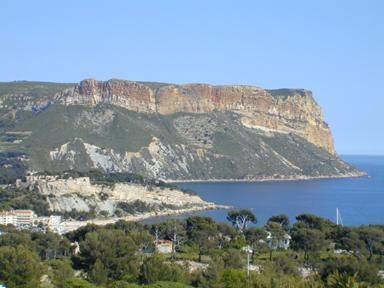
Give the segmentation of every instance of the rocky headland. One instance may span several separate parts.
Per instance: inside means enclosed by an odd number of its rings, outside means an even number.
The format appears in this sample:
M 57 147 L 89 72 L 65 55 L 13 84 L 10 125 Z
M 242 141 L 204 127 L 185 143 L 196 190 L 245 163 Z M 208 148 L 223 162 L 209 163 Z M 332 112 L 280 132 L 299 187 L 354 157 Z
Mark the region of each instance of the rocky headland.
M 9 151 L 17 150 L 25 155 L 20 165 L 26 165 L 24 170 L 61 172 L 66 170 L 87 171 L 91 169 L 100 169 L 106 172 L 128 172 L 166 181 L 250 181 L 281 180 L 362 176 L 361 172 L 342 160 L 335 151 L 330 127 L 324 120 L 321 107 L 317 104 L 311 92 L 304 89 L 265 89 L 253 86 L 194 84 L 175 84 L 131 81 L 114 79 L 106 81 L 87 79 L 77 84 L 68 84 L 37 82 L 18 82 L 0 83 L 0 103 L 3 139 L 3 146 Z

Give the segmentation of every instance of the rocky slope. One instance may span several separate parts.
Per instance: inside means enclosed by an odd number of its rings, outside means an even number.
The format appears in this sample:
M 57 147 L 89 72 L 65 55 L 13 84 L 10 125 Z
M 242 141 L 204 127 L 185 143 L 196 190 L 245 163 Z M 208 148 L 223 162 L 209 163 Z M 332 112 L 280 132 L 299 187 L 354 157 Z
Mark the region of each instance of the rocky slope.
M 286 179 L 316 177 L 340 177 L 361 175 L 356 169 L 343 161 L 335 154 L 331 132 L 322 115 L 321 109 L 316 103 L 310 91 L 297 89 L 268 90 L 249 86 L 215 86 L 204 84 L 192 84 L 182 85 L 114 80 L 103 82 L 92 80 L 85 80 L 77 84 L 49 84 L 28 82 L 0 84 L 1 127 L 4 140 L 1 148 L 8 151 L 13 149 L 29 155 L 28 166 L 30 170 L 61 171 L 71 169 L 83 171 L 96 168 L 111 172 L 125 171 L 168 180 L 215 180 L 232 179 L 237 180 Z M 13 134 L 10 142 L 9 133 Z
M 185 85 L 157 84 L 117 80 L 110 80 L 105 82 L 89 79 L 81 82 L 73 88 L 68 89 L 58 96 L 60 102 L 66 105 L 84 105 L 92 107 L 100 103 L 109 103 L 132 111 L 146 113 L 158 113 L 164 115 L 168 115 L 180 112 L 191 113 L 209 113 L 215 111 L 231 111 L 239 114 L 243 125 L 254 128 L 260 127 L 284 133 L 294 133 L 306 139 L 310 142 L 325 149 L 330 153 L 334 153 L 333 141 L 329 126 L 324 122 L 321 110 L 314 100 L 310 91 L 295 89 L 267 90 L 250 86 L 214 86 L 206 84 L 189 84 Z
M 188 210 L 190 211 L 216 208 L 215 204 L 203 201 L 199 196 L 188 194 L 175 188 L 155 186 L 146 186 L 138 184 L 129 183 L 99 184 L 91 182 L 89 177 L 67 178 L 61 178 L 58 176 L 38 176 L 35 175 L 26 177 L 26 182 L 18 183 L 18 187 L 22 186 L 32 189 L 36 189 L 40 194 L 45 196 L 49 206 L 49 210 L 54 213 L 79 212 L 89 212 L 93 209 L 95 215 L 114 216 L 120 216 L 138 215 L 150 212 L 154 214 L 167 212 L 172 213 Z

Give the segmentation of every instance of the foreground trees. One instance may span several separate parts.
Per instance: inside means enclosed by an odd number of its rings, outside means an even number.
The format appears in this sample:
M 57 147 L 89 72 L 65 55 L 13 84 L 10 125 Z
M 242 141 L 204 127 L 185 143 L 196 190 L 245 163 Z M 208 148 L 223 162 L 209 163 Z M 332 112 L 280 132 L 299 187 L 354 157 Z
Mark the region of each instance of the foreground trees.
M 9 288 L 20 287 L 33 288 L 39 285 L 40 278 L 42 274 L 42 268 L 38 256 L 34 253 L 30 251 L 22 246 L 14 247 L 0 247 L 0 279 L 6 283 Z
M 300 250 L 304 251 L 304 256 L 305 264 L 308 264 L 309 258 L 309 254 L 315 254 L 319 252 L 324 249 L 328 243 L 325 239 L 324 235 L 320 231 L 315 229 L 311 229 L 303 227 L 295 227 L 292 232 L 292 248 L 296 250 Z
M 106 283 L 107 279 L 121 279 L 124 277 L 134 281 L 138 278 L 139 272 L 138 260 L 136 254 L 138 247 L 130 235 L 123 232 L 124 231 L 113 229 L 100 229 L 100 230 L 88 233 L 85 235 L 85 239 L 80 244 L 80 253 L 78 261 L 79 267 L 88 272 L 91 280 L 96 284 L 102 284 Z
M 10 287 L 73 288 L 87 287 L 110 288 L 201 287 L 214 288 L 237 287 L 378 287 L 384 282 L 379 276 L 379 270 L 384 270 L 384 226 L 340 227 L 323 218 L 308 214 L 299 215 L 296 222 L 291 226 L 288 216 L 280 215 L 271 217 L 264 227 L 255 227 L 252 222 L 256 222 L 256 217 L 252 217 L 249 211 L 229 212 L 228 218 L 231 225 L 216 222 L 210 218 L 196 216 L 181 220 L 171 220 L 161 223 L 143 225 L 122 221 L 103 227 L 89 225 L 61 237 L 51 233 L 33 233 L 26 231 L 19 231 L 11 227 L 2 227 L 0 238 L 0 282 Z M 170 240 L 173 244 L 172 253 L 161 255 L 155 252 L 156 240 Z M 68 249 L 73 241 L 78 241 L 80 245 L 80 254 L 71 256 Z M 247 252 L 251 248 L 253 252 L 249 276 L 247 272 Z M 290 247 L 282 246 L 281 242 L 288 234 L 292 237 Z M 249 220 L 245 221 L 236 222 L 237 217 L 245 217 Z M 247 224 L 238 226 L 237 223 Z
M 286 232 L 283 228 L 281 224 L 274 222 L 268 222 L 266 226 L 266 230 L 269 235 L 268 236 L 268 244 L 270 252 L 270 260 L 272 260 L 272 257 L 273 251 L 279 249 L 280 243 L 282 243 L 285 239 Z
M 248 225 L 252 223 L 255 224 L 257 223 L 257 219 L 255 215 L 249 210 L 244 209 L 242 210 L 236 211 L 232 211 L 228 212 L 227 220 L 242 233 L 248 226 Z
M 141 268 L 141 277 L 140 279 L 142 283 L 147 284 L 151 284 L 160 281 L 180 282 L 184 282 L 186 278 L 184 270 L 179 265 L 168 263 L 166 263 L 164 257 L 156 254 L 151 257 L 147 258 L 144 262 Z
M 360 228 L 358 233 L 359 235 L 359 239 L 364 242 L 366 248 L 369 254 L 369 260 L 371 260 L 374 254 L 374 253 L 379 254 L 383 254 L 384 250 L 384 231 L 382 227 L 376 227 L 372 226 L 374 227 L 364 227 Z
M 269 225 L 269 223 L 276 223 L 280 225 L 284 230 L 288 232 L 290 229 L 290 221 L 288 216 L 284 214 L 280 214 L 280 215 L 273 216 L 269 218 L 266 225 Z

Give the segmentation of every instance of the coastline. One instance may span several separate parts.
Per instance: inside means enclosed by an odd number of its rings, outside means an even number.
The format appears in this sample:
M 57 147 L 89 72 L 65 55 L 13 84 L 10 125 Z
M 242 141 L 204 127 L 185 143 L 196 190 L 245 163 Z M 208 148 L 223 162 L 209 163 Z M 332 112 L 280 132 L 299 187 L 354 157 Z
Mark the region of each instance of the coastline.
M 169 216 L 175 216 L 193 213 L 196 212 L 212 210 L 229 209 L 234 208 L 230 206 L 221 205 L 210 202 L 207 202 L 201 206 L 197 206 L 175 210 L 168 209 L 161 211 L 155 211 L 121 217 L 102 219 L 98 218 L 84 221 L 68 220 L 63 222 L 63 226 L 65 233 L 75 230 L 88 224 L 99 225 L 101 226 L 115 223 L 120 220 L 135 222 L 137 222 Z M 312 180 L 353 178 L 364 177 L 368 177 L 366 172 L 357 172 L 340 175 L 326 176 L 319 176 L 315 177 L 309 176 L 297 176 L 281 178 L 267 177 L 252 179 L 201 179 L 179 180 L 168 180 L 164 182 L 171 183 L 220 183 L 218 182 L 227 183 L 246 183 L 269 182 L 296 181 L 305 181 Z
M 175 210 L 166 210 L 162 211 L 148 212 L 136 215 L 131 215 L 123 217 L 104 219 L 94 219 L 82 221 L 72 220 L 67 220 L 62 223 L 64 229 L 63 234 L 67 233 L 89 224 L 97 225 L 102 226 L 115 223 L 118 221 L 122 220 L 130 222 L 138 222 L 154 218 L 168 216 L 174 216 L 187 214 L 196 212 L 212 210 L 227 209 L 231 209 L 231 206 L 221 205 L 208 202 L 207 204 L 200 206 Z
M 248 179 L 194 179 L 172 180 L 161 180 L 167 183 L 171 184 L 186 183 L 217 183 L 221 182 L 226 183 L 246 183 L 269 182 L 273 182 L 294 181 L 298 181 L 319 180 L 334 179 L 357 178 L 370 176 L 364 172 L 354 172 L 356 173 L 351 173 L 340 175 L 315 176 L 294 176 L 281 178 L 271 177 L 256 178 Z

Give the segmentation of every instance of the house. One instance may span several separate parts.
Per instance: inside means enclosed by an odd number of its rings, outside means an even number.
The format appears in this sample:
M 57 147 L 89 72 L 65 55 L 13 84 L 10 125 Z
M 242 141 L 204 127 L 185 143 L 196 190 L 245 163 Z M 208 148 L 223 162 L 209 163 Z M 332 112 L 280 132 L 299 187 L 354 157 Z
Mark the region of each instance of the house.
M 42 231 L 44 232 L 49 231 L 62 235 L 64 231 L 64 227 L 62 223 L 62 217 L 59 215 L 52 215 L 48 216 L 43 216 L 35 218 L 34 225 L 36 227 L 34 227 L 36 231 Z
M 282 239 L 281 239 L 277 241 L 272 237 L 272 235 L 268 230 L 267 233 L 267 241 L 269 248 L 274 249 L 284 249 L 284 250 L 288 249 L 290 245 L 291 237 L 289 234 L 285 233 Z
M 156 252 L 164 254 L 169 254 L 173 252 L 173 242 L 169 240 L 158 240 L 156 244 L 155 242 L 155 246 Z
M 384 279 L 384 270 L 379 270 L 378 272 L 378 276 L 382 279 Z
M 36 216 L 34 212 L 31 210 L 12 210 L 10 211 L 4 211 L 0 212 L 0 225 L 8 225 L 10 224 L 15 226 L 19 228 L 27 228 L 31 227 Z
M 15 214 L 9 211 L 3 211 L 1 212 L 0 213 L 0 225 L 2 225 L 6 226 L 10 224 L 16 226 L 16 219 Z
M 61 216 L 57 215 L 51 215 L 48 220 L 48 224 L 47 226 L 49 230 L 56 233 L 60 235 L 63 234 L 63 228 L 61 224 Z
M 16 226 L 22 228 L 27 227 L 31 227 L 33 223 L 34 218 L 36 217 L 35 213 L 31 210 L 13 210 L 10 212 L 14 213 L 14 214 L 16 218 Z

